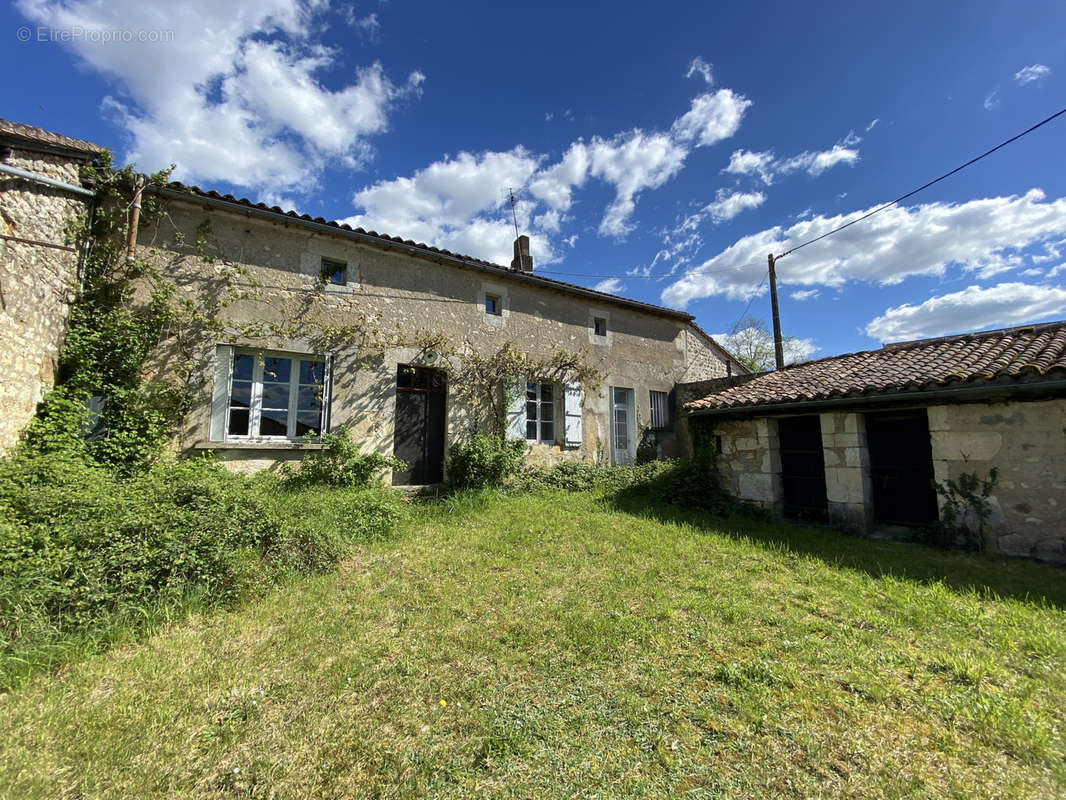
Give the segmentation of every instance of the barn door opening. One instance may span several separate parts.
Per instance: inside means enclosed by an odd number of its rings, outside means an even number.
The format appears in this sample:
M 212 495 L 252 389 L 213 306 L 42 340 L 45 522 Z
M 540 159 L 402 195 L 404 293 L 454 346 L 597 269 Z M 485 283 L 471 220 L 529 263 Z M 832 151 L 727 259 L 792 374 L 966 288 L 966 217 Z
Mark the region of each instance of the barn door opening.
M 824 522 L 828 522 L 828 507 L 820 417 L 813 415 L 778 419 L 778 431 L 781 461 L 784 514 L 785 518 Z
M 937 521 L 938 515 L 927 413 L 924 409 L 915 410 L 867 413 L 865 419 L 873 489 L 874 517 L 878 523 L 918 526 Z
M 420 485 L 440 483 L 443 479 L 445 428 L 445 416 L 447 389 L 446 374 L 440 370 L 401 364 L 397 368 L 396 411 L 394 441 L 394 455 L 406 463 L 406 469 L 393 471 L 393 485 Z

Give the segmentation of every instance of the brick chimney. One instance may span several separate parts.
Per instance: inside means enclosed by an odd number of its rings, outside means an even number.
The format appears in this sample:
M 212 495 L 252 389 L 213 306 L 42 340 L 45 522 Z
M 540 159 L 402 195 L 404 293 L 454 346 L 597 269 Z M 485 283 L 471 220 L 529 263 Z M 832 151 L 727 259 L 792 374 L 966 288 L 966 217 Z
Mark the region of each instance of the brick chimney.
M 525 273 L 532 273 L 533 269 L 533 261 L 530 252 L 530 240 L 528 236 L 524 235 L 520 235 L 514 242 L 514 258 L 510 265 L 512 270 Z

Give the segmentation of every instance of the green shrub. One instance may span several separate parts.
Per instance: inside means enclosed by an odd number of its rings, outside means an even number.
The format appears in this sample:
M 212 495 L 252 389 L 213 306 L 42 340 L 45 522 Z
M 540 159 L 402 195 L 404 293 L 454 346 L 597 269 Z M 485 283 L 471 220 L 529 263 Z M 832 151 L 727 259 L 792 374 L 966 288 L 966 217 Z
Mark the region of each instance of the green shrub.
M 343 427 L 336 433 L 323 433 L 315 440 L 323 445 L 322 449 L 311 453 L 302 459 L 299 468 L 293 470 L 286 465 L 282 473 L 282 481 L 291 487 L 328 486 L 355 488 L 366 488 L 378 483 L 380 474 L 387 469 L 403 469 L 405 464 L 394 457 L 381 455 L 377 453 L 361 454 L 358 444 L 354 442 L 348 429 Z
M 402 501 L 389 489 L 330 489 L 287 491 L 271 476 L 251 478 L 237 475 L 208 460 L 164 460 L 125 477 L 69 449 L 44 454 L 23 450 L 0 462 L 0 688 L 65 658 L 63 652 L 79 642 L 105 643 L 111 636 L 135 634 L 156 620 L 175 616 L 190 608 L 229 605 L 243 597 L 263 591 L 291 573 L 329 569 L 353 542 L 384 538 L 403 515 Z
M 524 462 L 527 446 L 524 440 L 503 441 L 476 433 L 468 442 L 454 444 L 449 448 L 447 473 L 449 487 L 456 489 L 472 489 L 502 486 L 519 472 Z

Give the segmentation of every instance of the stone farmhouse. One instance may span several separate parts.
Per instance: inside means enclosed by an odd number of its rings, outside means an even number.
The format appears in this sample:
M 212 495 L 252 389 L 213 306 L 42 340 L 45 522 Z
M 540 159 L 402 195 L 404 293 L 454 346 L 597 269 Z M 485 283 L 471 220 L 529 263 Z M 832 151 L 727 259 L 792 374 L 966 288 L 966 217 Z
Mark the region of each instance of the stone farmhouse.
M 1005 555 L 1029 556 L 1066 565 L 1066 321 L 887 345 L 880 349 L 812 361 L 778 371 L 685 387 L 689 415 L 714 421 L 721 482 L 734 494 L 788 518 L 827 521 L 864 532 L 885 526 L 922 526 L 942 517 L 946 500 L 934 490 L 934 482 L 958 481 L 967 473 L 984 486 L 994 468 L 998 476 L 989 495 L 984 548 Z
M 528 238 L 519 236 L 510 268 L 425 245 L 174 183 L 149 190 L 165 201 L 166 215 L 155 225 L 134 226 L 136 257 L 153 263 L 191 308 L 219 310 L 222 321 L 194 355 L 164 344 L 150 368 L 160 370 L 182 359 L 201 372 L 203 388 L 173 446 L 183 454 L 211 451 L 235 470 L 256 470 L 298 459 L 317 445 L 307 436 L 347 426 L 365 449 L 399 457 L 410 466 L 394 475 L 395 484 L 441 481 L 448 445 L 469 435 L 473 415 L 450 383 L 456 360 L 435 350 L 463 348 L 489 355 L 507 344 L 524 353 L 580 352 L 603 377 L 595 387 L 544 380 L 542 375 L 515 375 L 506 410 L 507 435 L 530 443 L 532 461 L 549 464 L 566 458 L 619 463 L 632 461 L 642 438 L 667 457 L 685 453 L 674 389 L 679 383 L 747 372 L 685 314 L 551 279 L 534 272 Z M 3 363 L 1 449 L 12 445 L 52 382 L 71 300 L 79 288 L 81 255 L 65 241 L 66 226 L 91 212 L 94 192 L 78 183 L 78 168 L 101 152 L 97 146 L 17 123 L 0 122 L 2 239 Z M 352 342 L 353 330 L 369 336 L 371 327 L 385 344 L 368 349 Z M 140 207 L 130 186 L 131 207 Z

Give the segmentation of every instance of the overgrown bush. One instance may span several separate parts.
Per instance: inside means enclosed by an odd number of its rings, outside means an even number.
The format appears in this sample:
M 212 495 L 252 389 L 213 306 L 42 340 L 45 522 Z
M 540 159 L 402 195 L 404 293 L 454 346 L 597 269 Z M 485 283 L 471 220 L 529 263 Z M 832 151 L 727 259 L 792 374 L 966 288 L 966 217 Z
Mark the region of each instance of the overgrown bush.
M 0 687 L 10 686 L 21 676 L 65 659 L 64 650 L 140 631 L 153 620 L 172 616 L 190 608 L 225 605 L 270 587 L 288 573 L 326 569 L 336 563 L 351 542 L 384 537 L 400 517 L 400 500 L 385 490 L 330 490 L 339 496 L 332 502 L 301 502 L 300 493 L 281 491 L 277 481 L 269 476 L 253 479 L 236 475 L 207 460 L 164 460 L 125 477 L 71 450 L 42 454 L 24 450 L 0 462 Z
M 518 473 L 524 462 L 527 446 L 524 440 L 502 441 L 497 438 L 476 434 L 467 442 L 453 444 L 449 449 L 447 466 L 448 484 L 453 489 L 474 489 L 503 486 L 507 481 Z
M 367 488 L 379 482 L 379 477 L 385 469 L 403 469 L 405 464 L 394 457 L 381 455 L 377 453 L 362 454 L 347 428 L 340 428 L 337 433 L 324 433 L 313 440 L 323 445 L 321 450 L 311 452 L 301 460 L 299 467 L 294 469 L 286 464 L 282 471 L 282 481 L 291 487 L 330 486 L 352 488 Z

